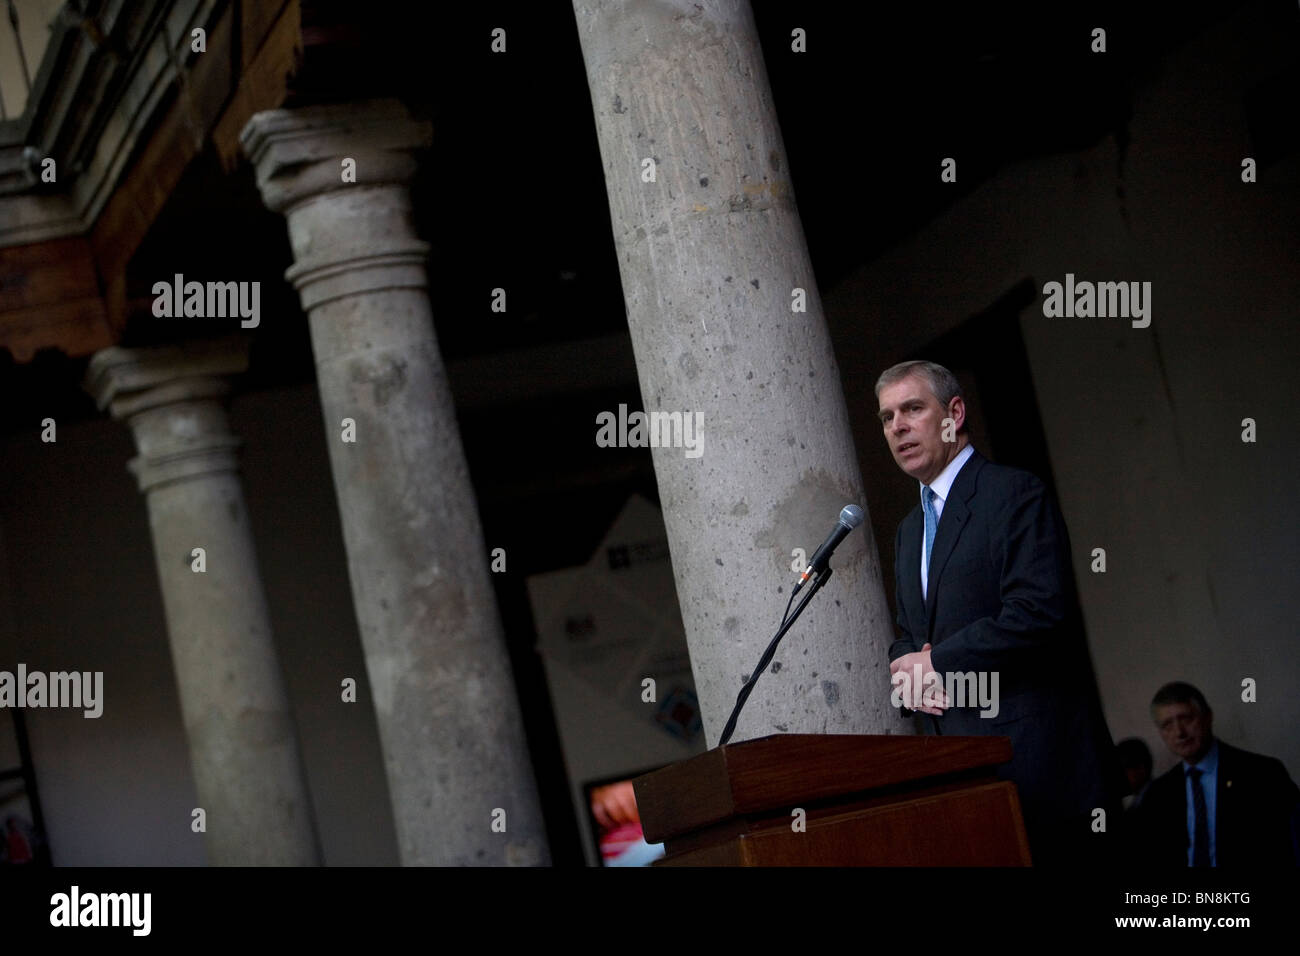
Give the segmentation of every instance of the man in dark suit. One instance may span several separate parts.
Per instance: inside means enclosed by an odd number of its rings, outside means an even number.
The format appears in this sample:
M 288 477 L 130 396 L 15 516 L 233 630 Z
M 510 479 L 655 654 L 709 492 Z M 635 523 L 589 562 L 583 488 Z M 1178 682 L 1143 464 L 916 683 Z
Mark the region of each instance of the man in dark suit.
M 1181 760 L 1177 765 L 1151 783 L 1136 816 L 1136 840 L 1141 862 L 1164 866 L 1215 866 L 1248 868 L 1297 865 L 1297 822 L 1300 818 L 1300 792 L 1279 760 L 1230 746 L 1212 735 L 1212 711 L 1202 693 L 1190 684 L 1175 682 L 1162 686 L 1153 699 L 1150 711 L 1167 748 Z
M 1035 865 L 1099 861 L 1108 855 L 1107 829 L 1118 826 L 1121 785 L 1110 736 L 1102 714 L 1082 629 L 1065 526 L 1043 483 L 1030 473 L 990 463 L 969 444 L 965 428 L 965 408 L 959 385 L 948 370 L 929 362 L 908 362 L 885 371 L 876 385 L 880 420 L 893 457 L 903 471 L 919 482 L 921 502 L 901 523 L 896 540 L 896 593 L 898 636 L 890 649 L 891 677 L 899 689 L 900 674 L 917 676 L 928 686 L 932 670 L 949 688 L 954 674 L 978 674 L 997 695 L 996 707 L 937 694 L 922 698 L 916 679 L 902 682 L 914 695 L 903 703 L 932 716 L 924 730 L 950 735 L 1007 735 L 1015 755 L 999 772 L 1016 784 Z

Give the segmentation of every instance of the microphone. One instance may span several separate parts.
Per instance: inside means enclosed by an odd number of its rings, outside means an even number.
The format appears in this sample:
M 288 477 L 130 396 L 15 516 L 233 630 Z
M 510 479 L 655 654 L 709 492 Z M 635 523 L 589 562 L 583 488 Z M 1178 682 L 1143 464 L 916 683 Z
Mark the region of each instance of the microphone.
M 814 554 L 811 562 L 793 589 L 778 631 L 766 649 L 753 673 L 738 694 L 736 703 L 719 740 L 719 747 L 726 745 L 734 732 L 739 714 L 751 693 L 759 677 L 771 662 L 780 641 L 793 625 L 811 599 L 828 580 L 833 572 L 828 563 L 831 556 L 838 545 L 851 531 L 864 521 L 864 513 L 858 505 L 850 504 L 842 509 L 837 523 L 823 543 Z M 810 591 L 801 601 L 791 617 L 790 610 L 794 603 L 794 596 L 811 577 L 813 583 Z
M 837 524 L 814 554 L 807 568 L 792 591 L 792 595 L 802 588 L 809 578 L 825 569 L 832 554 L 844 538 L 864 521 L 864 514 L 861 508 L 854 504 L 848 504 L 841 510 Z

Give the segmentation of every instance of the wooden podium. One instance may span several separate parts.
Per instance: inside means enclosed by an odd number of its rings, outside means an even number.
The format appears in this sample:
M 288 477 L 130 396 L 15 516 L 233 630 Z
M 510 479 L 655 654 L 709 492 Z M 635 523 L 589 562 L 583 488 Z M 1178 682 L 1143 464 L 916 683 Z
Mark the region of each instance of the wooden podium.
M 867 865 L 872 866 L 1028 866 L 1031 861 L 1015 786 L 996 777 L 995 766 L 1010 759 L 1012 751 L 1008 737 L 810 735 L 773 735 L 717 748 L 635 779 L 634 788 L 646 842 L 665 842 L 666 856 L 656 865 L 699 866 Z M 797 807 L 805 810 L 804 831 L 795 830 Z

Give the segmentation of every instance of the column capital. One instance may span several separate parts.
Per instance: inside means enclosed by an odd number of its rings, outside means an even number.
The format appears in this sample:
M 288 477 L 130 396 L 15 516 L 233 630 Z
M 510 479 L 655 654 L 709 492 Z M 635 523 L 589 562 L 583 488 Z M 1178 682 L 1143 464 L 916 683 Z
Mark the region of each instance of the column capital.
M 176 346 L 141 348 L 110 347 L 95 353 L 89 362 L 83 386 L 101 410 L 108 410 L 116 419 L 126 419 L 144 410 L 172 402 L 224 396 L 229 390 L 229 378 L 248 370 L 250 342 L 241 336 L 199 341 Z
M 283 211 L 299 202 L 325 192 L 358 185 L 409 184 L 417 166 L 412 151 L 432 144 L 432 123 L 412 117 L 406 107 L 397 100 L 384 99 L 264 111 L 254 114 L 240 134 L 241 146 L 253 165 L 264 203 L 274 211 Z M 341 161 L 346 158 L 356 159 L 355 182 L 343 182 Z
M 237 469 L 236 451 L 241 441 L 230 433 L 222 402 L 231 390 L 231 377 L 248 369 L 248 339 L 235 337 L 160 348 L 107 348 L 92 356 L 83 385 L 101 409 L 108 409 L 114 418 L 126 421 L 132 429 L 139 455 L 128 463 L 143 493 L 168 482 Z

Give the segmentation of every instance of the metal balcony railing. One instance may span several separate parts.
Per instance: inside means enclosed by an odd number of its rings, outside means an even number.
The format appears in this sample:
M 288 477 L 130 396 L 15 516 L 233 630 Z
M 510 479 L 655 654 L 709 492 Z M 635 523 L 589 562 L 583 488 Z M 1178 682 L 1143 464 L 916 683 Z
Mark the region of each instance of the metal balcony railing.
M 213 11 L 233 0 L 0 0 L 0 198 L 35 191 L 65 197 L 93 161 L 102 135 L 112 130 L 115 148 L 136 136 L 135 110 L 155 108 L 168 82 L 160 78 L 171 72 L 187 105 L 189 101 L 185 62 L 190 50 L 189 26 L 211 23 Z M 129 115 L 115 126 L 110 120 L 125 98 Z M 96 167 L 99 175 L 108 175 L 117 168 L 107 161 Z M 102 194 L 90 192 L 82 200 Z
M 62 3 L 57 0 L 2 0 L 4 8 L 0 15 L 4 22 L 0 24 L 0 122 L 19 118 L 24 114 L 30 100 L 35 77 L 54 30 L 61 27 L 67 16 L 76 16 L 77 2 Z

